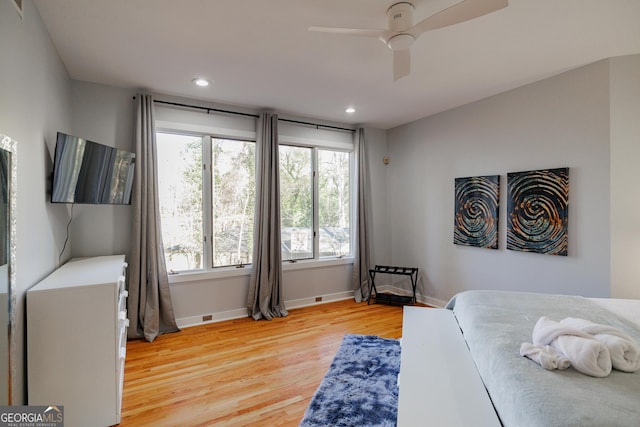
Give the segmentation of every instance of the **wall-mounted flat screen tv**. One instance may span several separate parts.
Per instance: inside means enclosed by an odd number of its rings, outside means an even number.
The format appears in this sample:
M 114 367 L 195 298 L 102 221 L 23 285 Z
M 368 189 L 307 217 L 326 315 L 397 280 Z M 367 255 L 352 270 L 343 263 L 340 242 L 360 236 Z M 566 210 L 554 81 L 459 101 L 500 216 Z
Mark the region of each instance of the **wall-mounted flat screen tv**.
M 135 154 L 73 136 L 58 132 L 55 151 L 51 203 L 106 204 L 130 204 L 135 162 Z

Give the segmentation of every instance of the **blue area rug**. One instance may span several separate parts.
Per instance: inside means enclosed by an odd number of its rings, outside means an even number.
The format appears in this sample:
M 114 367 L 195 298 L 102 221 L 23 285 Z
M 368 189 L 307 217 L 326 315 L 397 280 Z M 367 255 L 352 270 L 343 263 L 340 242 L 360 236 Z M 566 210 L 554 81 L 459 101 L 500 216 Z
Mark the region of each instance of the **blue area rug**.
M 354 335 L 345 335 L 338 351 L 325 377 L 313 397 L 300 424 L 301 427 L 326 426 L 336 427 L 343 426 L 396 426 L 398 397 L 397 379 L 400 365 L 400 346 L 398 340 L 381 338 L 376 336 Z

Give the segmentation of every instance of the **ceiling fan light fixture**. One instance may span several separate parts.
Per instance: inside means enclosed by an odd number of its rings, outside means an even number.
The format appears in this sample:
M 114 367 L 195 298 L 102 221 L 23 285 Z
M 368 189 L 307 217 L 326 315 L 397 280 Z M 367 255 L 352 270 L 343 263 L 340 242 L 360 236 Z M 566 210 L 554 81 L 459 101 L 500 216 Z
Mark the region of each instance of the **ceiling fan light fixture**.
M 346 108 L 345 112 L 349 114 L 352 114 L 356 112 L 354 111 L 356 111 L 354 107 L 349 107 L 347 108 Z
M 387 46 L 392 50 L 402 50 L 407 49 L 411 46 L 415 39 L 411 34 L 402 33 L 392 36 L 387 42 Z

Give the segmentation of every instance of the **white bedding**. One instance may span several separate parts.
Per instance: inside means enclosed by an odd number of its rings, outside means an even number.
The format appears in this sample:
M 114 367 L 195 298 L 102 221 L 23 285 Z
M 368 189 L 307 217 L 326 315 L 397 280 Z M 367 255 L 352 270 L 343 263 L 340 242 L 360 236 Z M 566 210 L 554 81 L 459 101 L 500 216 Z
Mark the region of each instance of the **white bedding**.
M 446 307 L 452 309 L 483 381 L 503 425 L 509 427 L 578 426 L 582 427 L 623 426 L 640 427 L 640 371 L 633 373 L 613 371 L 606 378 L 597 378 L 582 374 L 572 369 L 549 371 L 521 356 L 518 350 L 522 342 L 529 341 L 535 324 L 542 315 L 554 319 L 575 317 L 618 328 L 629 334 L 636 342 L 640 342 L 640 301 L 576 297 L 574 296 L 492 291 L 469 291 L 456 295 Z
M 640 329 L 640 300 L 634 299 L 622 299 L 600 298 L 588 298 L 598 305 L 631 322 L 638 326 Z

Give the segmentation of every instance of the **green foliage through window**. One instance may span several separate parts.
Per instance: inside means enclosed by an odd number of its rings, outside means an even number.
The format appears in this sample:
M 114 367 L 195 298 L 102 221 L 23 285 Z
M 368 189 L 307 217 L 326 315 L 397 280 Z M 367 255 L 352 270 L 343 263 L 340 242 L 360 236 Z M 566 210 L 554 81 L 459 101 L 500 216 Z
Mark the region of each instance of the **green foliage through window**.
M 167 269 L 174 272 L 209 269 L 215 267 L 252 264 L 256 180 L 256 142 L 175 133 L 157 132 L 158 188 L 163 239 Z M 314 147 L 279 145 L 282 259 L 286 261 L 351 255 L 351 211 L 350 152 Z
M 255 143 L 241 141 L 214 139 L 213 144 L 213 222 L 214 226 L 213 247 L 214 266 L 234 265 L 251 263 L 253 240 L 253 230 L 255 195 Z
M 255 143 L 251 142 L 166 133 L 157 133 L 158 159 L 158 174 L 161 220 L 167 269 L 171 271 L 182 271 L 251 263 L 252 252 L 255 193 Z M 205 206 L 211 206 L 211 212 L 205 212 Z M 206 230 L 212 230 L 207 239 Z M 210 178 L 210 185 L 205 185 Z
M 350 158 L 348 152 L 306 147 L 280 145 L 280 195 L 282 255 L 283 260 L 292 260 L 316 258 L 315 253 L 320 257 L 350 255 Z M 317 228 L 314 224 L 314 212 L 317 219 Z M 314 235 L 318 236 L 317 247 L 314 239 Z M 314 176 L 317 177 L 317 187 L 314 182 Z M 316 191 L 318 196 L 313 198 Z

